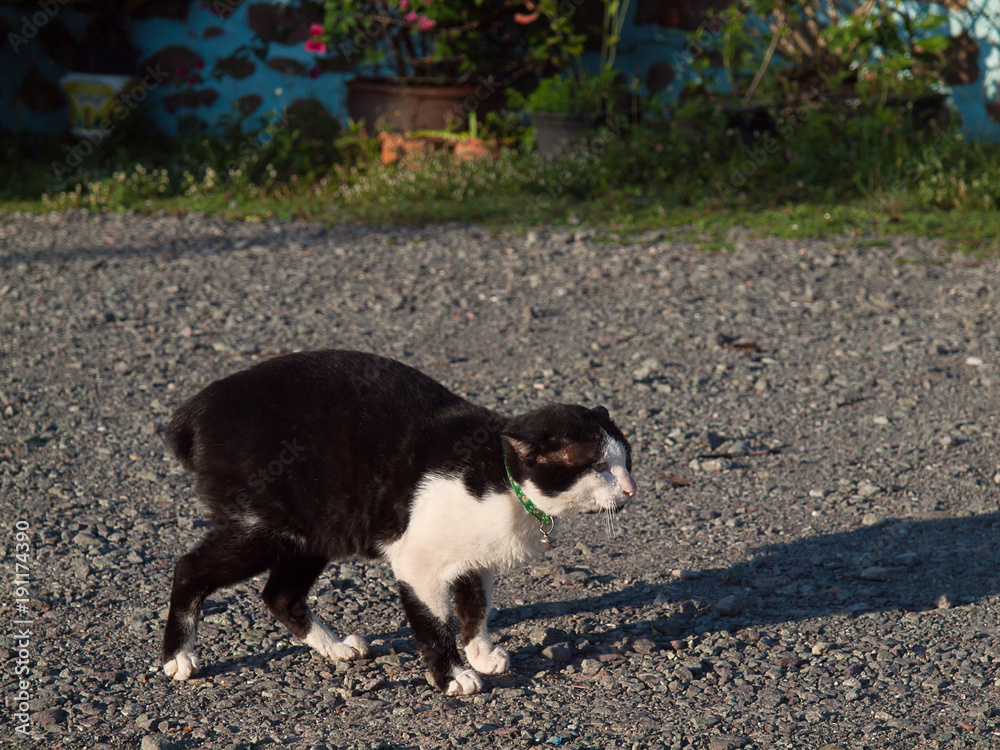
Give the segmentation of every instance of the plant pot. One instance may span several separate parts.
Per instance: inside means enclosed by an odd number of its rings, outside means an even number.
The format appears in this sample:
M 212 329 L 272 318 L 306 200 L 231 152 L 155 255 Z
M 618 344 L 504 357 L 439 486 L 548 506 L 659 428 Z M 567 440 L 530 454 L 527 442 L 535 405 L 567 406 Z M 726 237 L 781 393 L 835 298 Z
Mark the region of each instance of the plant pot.
M 374 131 L 376 126 L 391 131 L 444 130 L 457 127 L 463 130 L 468 127 L 468 116 L 480 103 L 472 86 L 448 85 L 415 82 L 404 79 L 355 78 L 347 83 L 347 109 L 350 116 L 355 122 L 364 119 L 366 129 L 370 133 Z
M 92 139 L 105 137 L 111 132 L 114 120 L 113 116 L 115 101 L 133 81 L 132 76 L 79 73 L 69 73 L 60 79 L 60 85 L 65 92 L 69 101 L 70 132 L 77 137 Z
M 582 114 L 559 112 L 533 112 L 530 117 L 535 128 L 536 141 L 540 155 L 545 156 L 557 155 L 583 140 L 584 136 L 598 127 L 602 117 L 595 113 Z

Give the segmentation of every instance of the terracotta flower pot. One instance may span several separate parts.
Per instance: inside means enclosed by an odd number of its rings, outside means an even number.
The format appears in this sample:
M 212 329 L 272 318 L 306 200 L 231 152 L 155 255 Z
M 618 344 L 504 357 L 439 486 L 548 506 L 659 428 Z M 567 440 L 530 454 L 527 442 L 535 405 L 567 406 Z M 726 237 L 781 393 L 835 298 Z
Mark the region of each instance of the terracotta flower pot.
M 476 110 L 479 103 L 471 86 L 445 85 L 425 83 L 416 83 L 402 79 L 357 78 L 348 82 L 347 107 L 349 115 L 356 121 L 364 119 L 366 130 L 373 132 L 377 124 L 391 131 L 444 130 L 450 127 L 467 128 L 469 112 Z

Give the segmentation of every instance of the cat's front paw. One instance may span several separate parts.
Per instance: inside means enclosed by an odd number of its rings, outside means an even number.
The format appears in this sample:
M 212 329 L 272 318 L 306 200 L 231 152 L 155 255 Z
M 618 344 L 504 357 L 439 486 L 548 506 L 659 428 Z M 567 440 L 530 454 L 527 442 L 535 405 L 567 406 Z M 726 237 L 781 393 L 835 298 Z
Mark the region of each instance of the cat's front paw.
M 483 687 L 482 681 L 476 672 L 472 670 L 456 670 L 453 674 L 453 679 L 448 682 L 445 692 L 448 696 L 469 695 L 480 692 Z
M 508 671 L 510 667 L 510 657 L 508 652 L 503 648 L 489 644 L 485 648 L 480 646 L 474 641 L 466 646 L 466 654 L 470 663 L 477 672 L 485 674 L 500 674 Z
M 198 667 L 196 658 L 193 652 L 183 650 L 178 652 L 170 659 L 164 662 L 163 669 L 167 676 L 180 681 L 186 681 L 196 672 Z

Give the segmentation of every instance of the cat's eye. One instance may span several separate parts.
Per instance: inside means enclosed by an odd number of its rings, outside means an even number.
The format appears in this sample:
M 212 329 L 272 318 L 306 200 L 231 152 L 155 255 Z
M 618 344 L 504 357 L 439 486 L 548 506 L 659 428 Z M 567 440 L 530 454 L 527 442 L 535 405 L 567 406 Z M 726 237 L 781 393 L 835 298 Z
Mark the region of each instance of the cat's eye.
M 605 461 L 601 461 L 593 464 L 592 466 L 593 470 L 601 474 L 605 469 L 607 465 Z

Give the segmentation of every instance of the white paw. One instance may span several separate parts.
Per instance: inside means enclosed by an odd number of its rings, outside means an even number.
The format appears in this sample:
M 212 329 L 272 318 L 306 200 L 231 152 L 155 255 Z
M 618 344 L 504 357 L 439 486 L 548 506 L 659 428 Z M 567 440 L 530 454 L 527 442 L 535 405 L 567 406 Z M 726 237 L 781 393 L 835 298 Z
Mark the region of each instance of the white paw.
M 456 670 L 453 674 L 453 678 L 447 685 L 446 690 L 446 694 L 450 696 L 465 695 L 469 695 L 481 692 L 483 685 L 482 681 L 475 671 L 471 670 Z
M 342 640 L 338 639 L 324 626 L 314 619 L 311 629 L 303 641 L 328 660 L 352 661 L 368 655 L 369 651 L 368 644 L 361 638 L 355 635 L 349 635 Z
M 197 660 L 193 652 L 182 650 L 173 655 L 175 656 L 163 664 L 163 669 L 167 676 L 180 681 L 188 680 L 198 669 Z
M 508 671 L 510 667 L 510 657 L 507 651 L 500 647 L 489 644 L 485 649 L 479 646 L 473 640 L 466 648 L 466 655 L 473 668 L 480 673 L 487 674 L 500 674 Z

